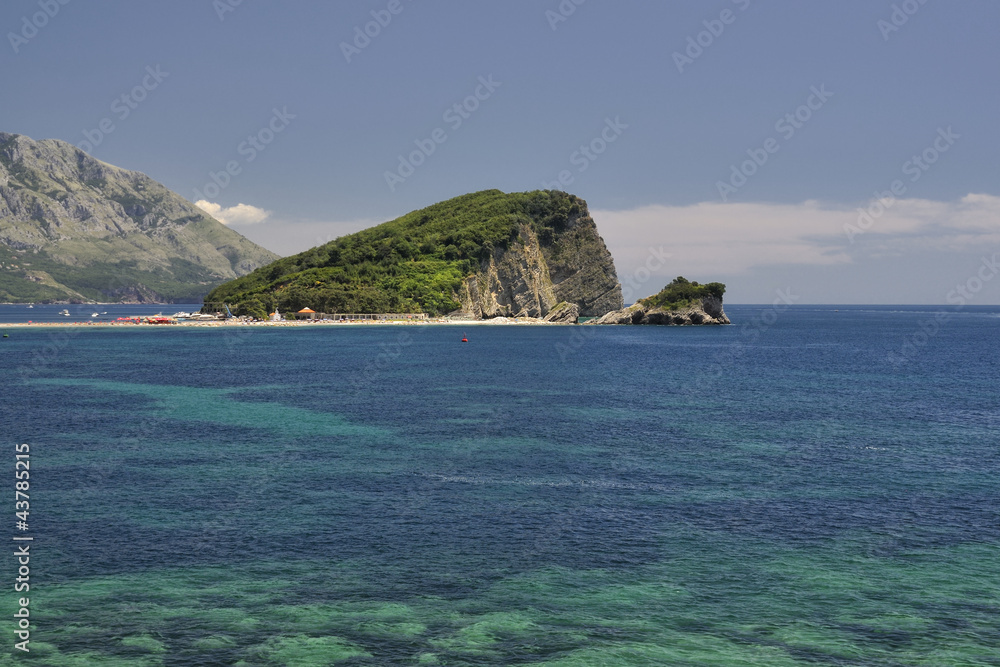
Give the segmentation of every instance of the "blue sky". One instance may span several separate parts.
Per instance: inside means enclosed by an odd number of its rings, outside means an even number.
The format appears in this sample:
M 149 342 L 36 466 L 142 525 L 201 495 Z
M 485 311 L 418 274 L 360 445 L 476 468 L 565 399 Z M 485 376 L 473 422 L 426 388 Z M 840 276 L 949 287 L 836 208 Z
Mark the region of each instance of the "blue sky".
M 770 303 L 777 291 L 792 288 L 801 303 L 945 303 L 951 291 L 978 275 L 982 284 L 968 299 L 970 305 L 1000 304 L 1000 280 L 982 279 L 1000 245 L 1000 132 L 997 128 L 1000 4 L 986 0 L 843 0 L 824 2 L 733 0 L 676 2 L 581 0 L 275 2 L 223 0 L 7 0 L 2 7 L 0 131 L 71 141 L 106 162 L 147 173 L 264 246 L 286 255 L 449 197 L 488 188 L 517 191 L 559 186 L 587 200 L 624 281 L 632 281 L 637 296 L 655 292 L 674 275 L 727 282 L 729 302 Z

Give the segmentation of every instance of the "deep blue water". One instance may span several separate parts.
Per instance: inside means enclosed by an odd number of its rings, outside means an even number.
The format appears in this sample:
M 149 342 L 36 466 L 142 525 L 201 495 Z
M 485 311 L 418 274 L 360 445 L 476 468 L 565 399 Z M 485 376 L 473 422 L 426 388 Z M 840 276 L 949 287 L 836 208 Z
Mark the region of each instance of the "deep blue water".
M 33 659 L 38 664 L 203 664 L 900 665 L 1000 665 L 1000 354 L 1000 307 L 967 308 L 938 318 L 929 307 L 795 307 L 780 313 L 753 306 L 727 306 L 731 327 L 374 326 L 267 329 L 14 329 L 0 344 L 3 435 L 12 465 L 14 443 L 31 443 Z M 14 613 L 14 594 L 6 594 L 1 611 Z

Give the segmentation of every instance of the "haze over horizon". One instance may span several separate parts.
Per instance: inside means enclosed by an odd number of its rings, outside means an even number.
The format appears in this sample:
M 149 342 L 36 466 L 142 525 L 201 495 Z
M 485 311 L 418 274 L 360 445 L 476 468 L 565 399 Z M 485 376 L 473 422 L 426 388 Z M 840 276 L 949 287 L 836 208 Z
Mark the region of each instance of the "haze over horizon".
M 4 40 L 1 80 L 9 93 L 0 118 L 0 131 L 69 141 L 105 162 L 146 173 L 252 240 L 280 254 L 291 254 L 462 193 L 494 188 L 510 192 L 552 187 L 586 199 L 623 279 L 654 293 L 675 276 L 727 283 L 729 303 L 770 303 L 778 290 L 792 289 L 800 303 L 945 304 L 959 285 L 969 290 L 968 305 L 1000 305 L 997 252 L 1000 241 L 996 64 L 1000 6 L 983 0 L 936 3 L 925 0 L 848 0 L 835 4 L 727 0 L 673 3 L 560 0 L 422 4 L 406 0 L 271 5 L 243 0 L 181 0 L 167 4 L 110 0 L 97 7 L 68 0 L 11 0 L 0 9 Z

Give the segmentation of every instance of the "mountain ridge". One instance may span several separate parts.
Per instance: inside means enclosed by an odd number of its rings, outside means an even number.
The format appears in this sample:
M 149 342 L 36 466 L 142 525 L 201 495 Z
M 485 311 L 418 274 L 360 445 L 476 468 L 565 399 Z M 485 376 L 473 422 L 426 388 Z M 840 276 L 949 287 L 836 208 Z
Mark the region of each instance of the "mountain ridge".
M 21 134 L 0 133 L 0 302 L 172 302 L 198 300 L 214 287 L 276 260 L 279 256 L 253 243 L 148 176 L 99 161 L 67 142 L 51 139 L 36 141 Z

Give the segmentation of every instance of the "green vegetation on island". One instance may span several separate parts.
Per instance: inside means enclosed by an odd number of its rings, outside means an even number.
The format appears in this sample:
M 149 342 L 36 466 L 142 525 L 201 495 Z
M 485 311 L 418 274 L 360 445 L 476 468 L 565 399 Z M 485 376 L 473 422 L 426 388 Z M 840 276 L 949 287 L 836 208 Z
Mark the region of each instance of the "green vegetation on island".
M 237 314 L 261 318 L 274 309 L 290 314 L 306 307 L 325 313 L 415 313 L 444 314 L 460 308 L 459 296 L 464 280 L 499 248 L 508 248 L 516 241 L 523 227 L 528 226 L 538 238 L 538 243 L 554 256 L 560 255 L 560 233 L 574 217 L 587 214 L 585 201 L 561 191 L 539 191 L 506 194 L 498 190 L 487 190 L 450 199 L 270 264 L 216 288 L 205 297 L 206 309 L 214 309 L 227 302 Z
M 725 292 L 726 286 L 718 282 L 713 282 L 702 285 L 679 276 L 655 295 L 641 299 L 639 299 L 639 303 L 650 308 L 659 308 L 674 310 L 687 306 L 706 297 L 714 297 L 721 301 Z

